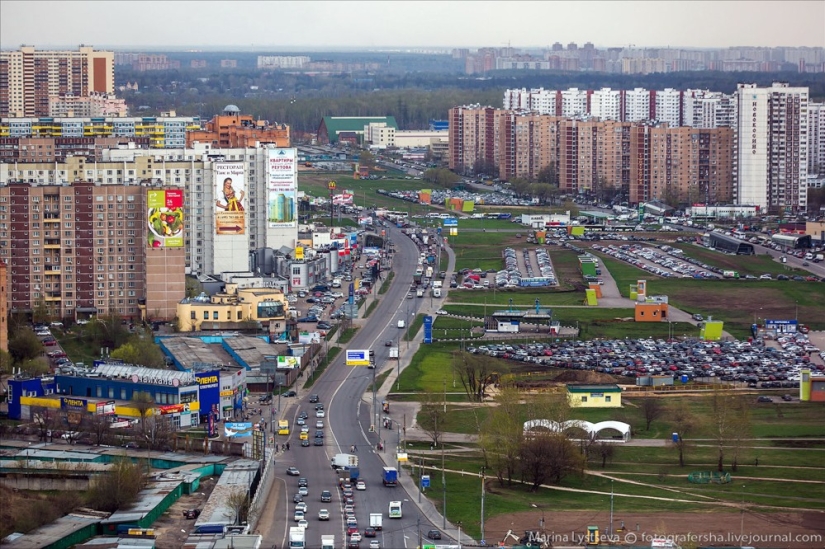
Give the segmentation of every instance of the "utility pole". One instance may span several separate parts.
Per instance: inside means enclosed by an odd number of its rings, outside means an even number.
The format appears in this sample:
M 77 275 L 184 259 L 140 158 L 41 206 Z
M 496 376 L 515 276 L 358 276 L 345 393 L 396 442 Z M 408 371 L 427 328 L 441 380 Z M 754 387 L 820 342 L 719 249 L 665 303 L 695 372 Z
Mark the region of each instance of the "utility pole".
M 446 391 L 446 377 L 443 381 L 444 399 L 444 404 L 443 411 L 446 415 L 447 410 Z
M 422 546 L 422 536 L 420 526 L 420 516 L 417 520 L 418 540 L 418 547 L 421 548 Z
M 613 532 L 613 517 L 614 503 L 614 499 L 613 480 L 611 480 L 611 487 L 610 510 L 610 522 L 608 530 L 609 535 L 612 536 Z
M 442 461 L 441 465 L 442 477 L 443 506 L 442 511 L 442 529 L 446 529 L 446 514 L 447 510 L 446 491 L 445 464 L 445 458 L 444 443 L 441 439 L 441 455 Z M 436 425 L 436 432 L 437 430 L 437 424 Z M 445 383 L 446 386 L 446 380 Z
M 481 478 L 481 515 L 480 520 L 481 540 L 483 544 L 485 539 L 484 526 L 484 509 L 485 487 L 485 472 L 483 466 L 480 474 Z

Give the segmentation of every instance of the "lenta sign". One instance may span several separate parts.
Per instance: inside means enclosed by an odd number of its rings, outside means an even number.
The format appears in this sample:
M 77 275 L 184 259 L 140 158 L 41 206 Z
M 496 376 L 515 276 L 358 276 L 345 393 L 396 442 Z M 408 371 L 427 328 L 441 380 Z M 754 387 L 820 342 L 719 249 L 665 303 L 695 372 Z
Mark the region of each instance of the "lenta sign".
M 346 350 L 346 366 L 369 366 L 370 363 L 369 358 L 369 350 Z

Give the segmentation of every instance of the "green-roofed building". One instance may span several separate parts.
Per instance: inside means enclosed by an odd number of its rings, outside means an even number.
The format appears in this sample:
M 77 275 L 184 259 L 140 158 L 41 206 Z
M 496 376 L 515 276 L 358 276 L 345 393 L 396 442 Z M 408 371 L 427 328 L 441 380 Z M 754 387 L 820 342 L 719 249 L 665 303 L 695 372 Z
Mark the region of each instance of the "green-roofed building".
M 354 142 L 359 144 L 363 141 L 364 127 L 372 123 L 384 123 L 388 126 L 398 130 L 398 126 L 394 116 L 350 117 L 340 117 L 326 116 L 322 120 L 317 133 L 317 139 L 319 144 L 337 143 L 340 141 Z
M 568 384 L 566 388 L 568 402 L 571 407 L 596 407 L 600 408 L 611 407 L 621 407 L 622 388 L 616 384 Z

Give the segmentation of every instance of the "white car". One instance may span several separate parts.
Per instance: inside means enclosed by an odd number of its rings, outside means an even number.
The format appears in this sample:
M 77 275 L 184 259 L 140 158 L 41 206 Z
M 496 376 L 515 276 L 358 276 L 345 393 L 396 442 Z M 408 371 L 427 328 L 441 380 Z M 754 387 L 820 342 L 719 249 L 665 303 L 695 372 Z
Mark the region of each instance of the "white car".
M 304 502 L 298 502 L 295 507 L 295 511 L 299 511 L 305 513 L 306 513 L 308 508 L 306 503 Z
M 366 490 L 366 485 L 364 481 L 360 481 L 358 482 L 357 482 L 355 487 L 356 489 L 357 490 L 362 491 Z
M 436 311 L 436 314 L 441 315 L 445 315 L 449 314 L 446 310 L 442 309 L 440 309 Z
M 302 496 L 308 496 L 308 488 L 304 486 L 305 487 L 301 487 L 298 489 L 298 493 Z
M 324 422 L 321 420 L 317 420 L 315 425 L 316 429 L 323 429 L 324 427 Z
M 302 520 L 298 521 L 298 527 L 305 529 L 309 528 L 308 527 L 308 521 L 304 519 L 305 520 Z
M 371 540 L 369 545 L 369 549 L 380 549 L 380 544 L 378 540 L 374 539 L 372 540 Z
M 295 511 L 294 516 L 294 522 L 298 522 L 305 519 L 305 514 L 301 511 Z
M 316 418 L 325 418 L 325 411 L 323 410 L 317 410 L 316 413 Z
M 326 509 L 320 509 L 318 515 L 318 519 L 324 521 L 325 521 L 329 520 L 330 516 L 329 511 Z
M 355 532 L 350 536 L 350 540 L 354 542 L 360 542 L 362 539 L 362 537 L 360 533 L 359 532 Z

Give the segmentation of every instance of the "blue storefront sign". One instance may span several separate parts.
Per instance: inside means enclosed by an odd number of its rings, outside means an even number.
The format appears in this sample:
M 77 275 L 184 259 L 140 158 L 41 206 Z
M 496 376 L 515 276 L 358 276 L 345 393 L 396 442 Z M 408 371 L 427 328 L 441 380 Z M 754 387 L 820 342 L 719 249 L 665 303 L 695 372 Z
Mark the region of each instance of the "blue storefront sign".
M 214 370 L 205 372 L 197 372 L 195 376 L 198 382 L 199 388 L 199 394 L 198 398 L 199 402 L 200 413 L 203 417 L 220 409 L 220 370 Z
M 432 343 L 432 333 L 433 317 L 430 315 L 426 315 L 424 318 L 424 337 L 423 342 L 427 344 Z

